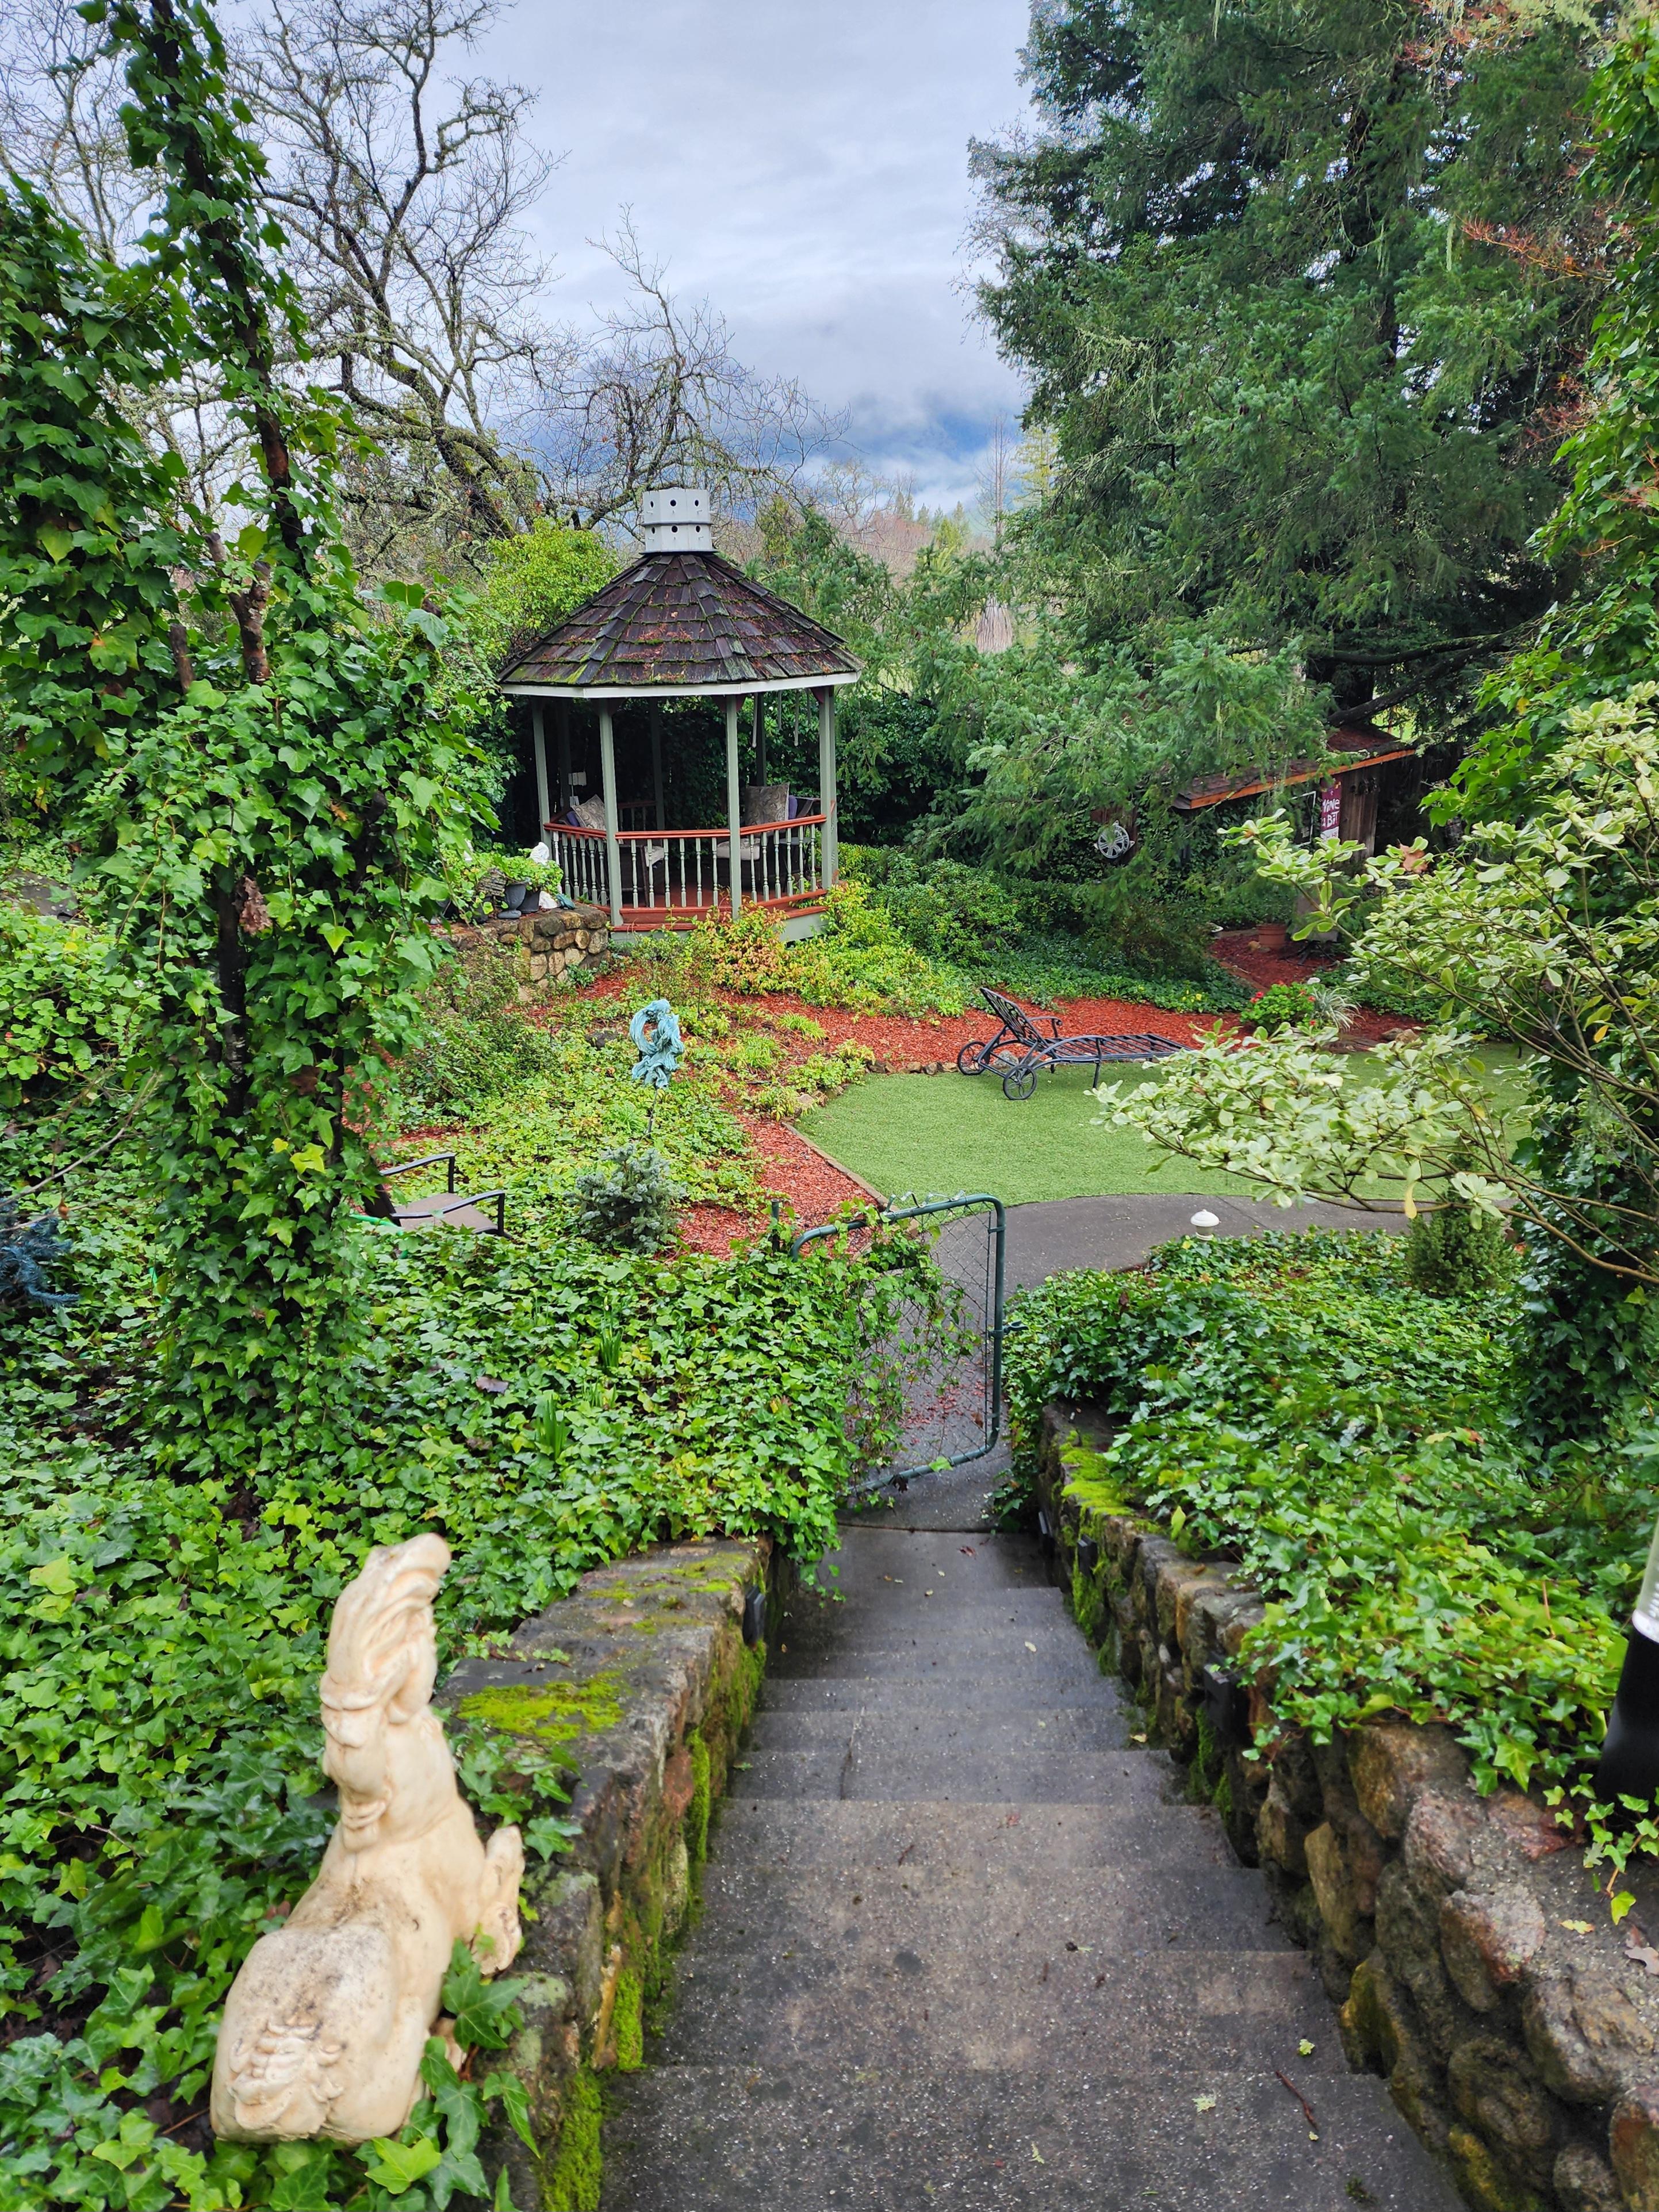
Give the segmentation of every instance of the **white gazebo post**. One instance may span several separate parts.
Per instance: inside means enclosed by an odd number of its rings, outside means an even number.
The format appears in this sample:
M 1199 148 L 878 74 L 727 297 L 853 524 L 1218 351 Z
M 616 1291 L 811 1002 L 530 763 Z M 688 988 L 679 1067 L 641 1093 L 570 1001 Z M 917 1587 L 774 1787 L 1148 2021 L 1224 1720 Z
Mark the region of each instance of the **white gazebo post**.
M 607 884 L 611 927 L 619 928 L 622 921 L 622 879 L 617 830 L 618 811 L 612 720 L 608 707 L 600 707 L 599 725 L 603 800 L 605 811 Z
M 838 878 L 838 848 L 835 716 L 835 691 L 827 685 L 819 690 L 819 810 L 824 818 L 822 836 L 823 888 L 830 888 Z
M 538 839 L 545 838 L 551 817 L 547 757 L 543 706 L 538 699 L 532 702 L 532 738 L 538 812 Z
M 735 696 L 727 698 L 726 712 L 726 737 L 730 893 L 731 909 L 734 919 L 741 908 L 741 860 L 740 856 L 741 799 L 738 756 L 738 701 Z

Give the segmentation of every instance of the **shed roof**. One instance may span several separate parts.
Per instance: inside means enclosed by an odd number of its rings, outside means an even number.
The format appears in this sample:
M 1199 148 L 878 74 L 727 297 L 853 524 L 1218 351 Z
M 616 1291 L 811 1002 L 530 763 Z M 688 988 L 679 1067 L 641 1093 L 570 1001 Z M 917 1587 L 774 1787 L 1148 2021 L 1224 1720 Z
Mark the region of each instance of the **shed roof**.
M 1196 811 L 1231 799 L 1313 781 L 1334 781 L 1355 772 L 1410 757 L 1414 750 L 1372 723 L 1340 726 L 1327 732 L 1328 754 L 1321 757 L 1289 762 L 1279 772 L 1251 771 L 1231 775 L 1218 774 L 1197 777 L 1171 802 L 1177 811 Z
M 712 552 L 683 551 L 646 554 L 523 652 L 501 678 L 502 690 L 518 695 L 599 698 L 696 694 L 722 695 L 844 684 L 856 680 L 861 666 L 840 638 Z

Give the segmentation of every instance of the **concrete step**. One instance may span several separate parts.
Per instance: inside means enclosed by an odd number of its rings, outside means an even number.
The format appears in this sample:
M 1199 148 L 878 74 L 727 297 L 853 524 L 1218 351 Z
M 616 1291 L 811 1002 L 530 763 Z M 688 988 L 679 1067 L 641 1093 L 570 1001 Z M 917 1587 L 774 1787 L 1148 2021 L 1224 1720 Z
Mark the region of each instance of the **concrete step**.
M 722 2063 L 908 2064 L 1120 2070 L 1131 2062 L 1149 2080 L 1172 2068 L 1280 2066 L 1346 2072 L 1333 2013 L 1304 1953 L 1285 1950 L 1194 1952 L 1150 1941 L 1109 1958 L 1015 1942 L 920 1952 L 910 1944 L 848 1946 L 845 1957 L 812 1947 L 805 1937 L 780 1948 L 763 1942 L 738 1953 L 690 1947 L 678 1964 L 671 2017 L 648 2053 L 653 2064 L 695 2063 L 719 2050 Z M 1300 2042 L 1313 2043 L 1313 2057 L 1299 2057 Z
M 1085 2206 L 1103 2212 L 1342 2212 L 1364 2203 L 1399 2212 L 1455 2212 L 1454 2197 L 1374 2078 L 1351 2076 L 1313 1963 L 1273 1925 L 1261 1879 L 1236 1864 L 1213 1809 L 1185 1802 L 1186 1776 L 1164 1754 L 1140 1745 L 1134 1707 L 1100 1671 L 1047 1578 L 1034 1541 L 887 1528 L 846 1530 L 839 1555 L 843 1602 L 803 1593 L 775 1625 L 762 1703 L 718 1814 L 699 1922 L 675 1963 L 675 2000 L 645 2069 L 608 2084 L 606 2212 L 1012 2212 Z
M 1088 1680 L 1087 1666 L 1079 1667 L 1075 1656 L 1082 1639 L 1070 1620 L 1061 1619 L 1052 1627 L 1041 1623 L 1006 1624 L 994 1635 L 866 1639 L 843 1644 L 825 1653 L 784 1638 L 769 1650 L 769 1679 L 836 1680 L 861 1677 L 953 1680 L 963 1704 L 972 1703 L 975 1684 L 981 1672 L 1039 1677 L 1043 1684 Z
M 1158 1947 L 1204 1950 L 1291 1948 L 1271 1924 L 1269 1902 L 1260 1882 L 1244 1869 L 1207 1864 L 1173 1869 L 1144 1864 L 1146 1838 L 1135 1829 L 1124 1834 L 1125 1857 L 1117 1864 L 1062 1872 L 1048 1864 L 957 1865 L 943 1868 L 728 1866 L 721 1855 L 707 1872 L 697 1940 L 699 1957 L 761 1942 L 848 1956 L 872 1950 L 883 1958 L 905 1945 L 927 1958 L 956 1945 L 985 1960 L 1016 1948 L 1020 1954 L 1073 1952 L 1096 1963 Z
M 1114 1703 L 1098 1698 L 1088 1704 L 1038 1701 L 1035 1692 L 1023 1703 L 989 1712 L 974 1700 L 971 1711 L 941 1705 L 918 1710 L 895 1698 L 877 1707 L 817 1711 L 762 1708 L 755 1717 L 745 1741 L 745 1754 L 789 1750 L 815 1751 L 827 1745 L 852 1746 L 860 1756 L 874 1752 L 948 1753 L 955 1756 L 972 1751 L 999 1757 L 1025 1749 L 1050 1754 L 1059 1750 L 1129 1752 L 1131 1741 L 1129 1718 Z
M 1046 1662 L 1037 1673 L 1027 1667 L 982 1668 L 966 1682 L 954 1670 L 930 1665 L 918 1671 L 884 1675 L 811 1674 L 788 1677 L 768 1676 L 760 1699 L 761 1712 L 878 1712 L 953 1713 L 966 1711 L 984 1714 L 1046 1710 L 1042 1699 L 1132 1712 L 1114 1686 L 1091 1662 L 1063 1670 Z M 1131 1725 L 1137 1733 L 1144 1725 L 1137 1717 Z
M 1006 1743 L 994 1736 L 990 1722 L 978 1742 L 963 1745 L 885 1740 L 873 1729 L 852 1741 L 833 1739 L 805 1747 L 745 1751 L 730 1779 L 732 1797 L 850 1797 L 903 1802 L 920 1797 L 944 1802 L 1076 1804 L 1101 1801 L 1153 1805 L 1178 1800 L 1185 1784 L 1170 1761 L 1154 1755 L 1030 1748 L 1010 1737 Z
M 829 1867 L 853 1875 L 863 1869 L 908 1869 L 942 1874 L 964 1866 L 988 1872 L 1015 1867 L 1060 1877 L 1073 1869 L 1123 1865 L 1146 1851 L 1144 1810 L 1119 1804 L 1036 1806 L 1010 1802 L 881 1802 L 751 1797 L 722 1804 L 706 1882 L 724 1869 Z M 1207 1807 L 1172 1808 L 1158 1836 L 1156 1863 L 1162 1871 L 1210 1869 L 1239 1873 L 1217 1815 Z
M 1205 2065 L 1155 2081 L 1077 2065 L 1055 2073 L 862 2066 L 821 2069 L 770 2064 L 671 2067 L 618 2077 L 606 2141 L 605 2212 L 1458 2212 L 1457 2199 L 1400 2118 L 1377 2114 L 1378 2084 L 1364 2077 L 1321 2077 L 1308 2094 L 1319 2125 L 1315 2142 L 1297 2100 L 1267 2068 Z M 1305 2088 L 1296 2064 L 1284 2070 Z

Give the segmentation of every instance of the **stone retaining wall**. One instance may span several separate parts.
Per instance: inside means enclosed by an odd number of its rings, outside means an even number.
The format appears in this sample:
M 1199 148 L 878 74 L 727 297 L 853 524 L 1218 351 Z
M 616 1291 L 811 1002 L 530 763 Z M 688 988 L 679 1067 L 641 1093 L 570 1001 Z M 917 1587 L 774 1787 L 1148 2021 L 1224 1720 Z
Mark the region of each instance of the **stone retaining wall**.
M 611 926 L 607 911 L 593 905 L 577 905 L 495 916 L 474 926 L 452 925 L 448 933 L 459 945 L 488 940 L 523 948 L 528 961 L 528 981 L 520 987 L 520 995 L 527 1004 L 535 994 L 534 986 L 556 981 L 564 974 L 601 968 L 609 951 Z
M 492 2176 L 505 2160 L 519 2212 L 594 2212 L 599 2203 L 599 2073 L 641 2063 L 645 2020 L 666 1993 L 672 1948 L 692 1902 L 710 1823 L 764 1668 L 765 1608 L 781 1605 L 782 1563 L 766 1538 L 663 1546 L 585 1576 L 577 1591 L 522 1626 L 501 1658 L 466 1660 L 453 1672 L 436 1700 L 461 1761 L 477 1756 L 529 1784 L 522 1820 L 558 1814 L 575 1824 L 568 1850 L 544 1862 L 532 1848 L 525 1880 L 526 1945 L 513 1971 L 524 1978 L 524 2023 L 507 2057 L 528 2090 L 536 2154 L 505 2130 L 486 2148 Z
M 1626 1876 L 1638 1904 L 1617 1929 L 1577 1850 L 1538 1802 L 1513 1789 L 1479 1798 L 1466 1756 L 1444 1729 L 1392 1721 L 1358 1728 L 1324 1747 L 1274 1721 L 1269 1678 L 1245 1679 L 1236 1661 L 1244 1634 L 1264 1616 L 1261 1600 L 1222 1562 L 1190 1557 L 1118 1496 L 1099 1455 L 1110 1427 L 1099 1408 L 1050 1406 L 1044 1417 L 1038 1492 L 1054 1543 L 1054 1571 L 1083 1628 L 1147 1705 L 1150 1736 L 1187 1765 L 1194 1791 L 1213 1798 L 1239 1856 L 1264 1869 L 1285 1930 L 1316 1954 L 1352 2065 L 1380 2071 L 1413 2130 L 1447 2162 L 1467 2202 L 1492 2212 L 1659 2212 L 1659 1883 Z

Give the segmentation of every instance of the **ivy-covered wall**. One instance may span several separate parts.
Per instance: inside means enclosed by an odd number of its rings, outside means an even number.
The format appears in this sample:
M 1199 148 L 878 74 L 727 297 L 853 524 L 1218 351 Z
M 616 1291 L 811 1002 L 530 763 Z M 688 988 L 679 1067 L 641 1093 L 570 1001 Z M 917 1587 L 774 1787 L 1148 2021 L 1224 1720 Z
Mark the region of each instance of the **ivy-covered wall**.
M 1397 2106 L 1479 2212 L 1659 2212 L 1659 1881 L 1629 1866 L 1621 1877 L 1634 1900 L 1616 1925 L 1572 1838 L 1543 1803 L 1510 1787 L 1478 1796 L 1468 1759 L 1445 1729 L 1389 1721 L 1335 1731 L 1328 1743 L 1275 1717 L 1272 1670 L 1240 1668 L 1239 1647 L 1265 1612 L 1255 1590 L 1223 1561 L 1186 1555 L 1122 1495 L 1100 1450 L 1110 1425 L 1098 1408 L 1050 1404 L 1043 1416 L 1038 1492 L 1054 1541 L 1054 1570 L 1080 1625 L 1146 1707 L 1148 1736 L 1187 1766 L 1193 1794 L 1213 1800 L 1238 1856 L 1264 1869 L 1285 1929 L 1316 1955 L 1351 2064 L 1383 2074 Z

